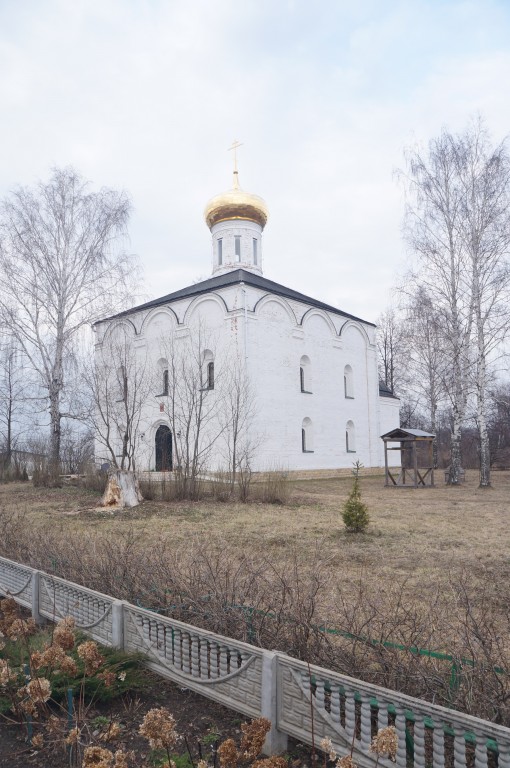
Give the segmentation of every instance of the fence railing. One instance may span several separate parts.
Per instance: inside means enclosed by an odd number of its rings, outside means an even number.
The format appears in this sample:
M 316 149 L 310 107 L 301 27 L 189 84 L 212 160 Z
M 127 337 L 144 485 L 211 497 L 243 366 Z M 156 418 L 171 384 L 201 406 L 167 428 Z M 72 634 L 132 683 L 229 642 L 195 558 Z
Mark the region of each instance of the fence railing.
M 0 594 L 12 596 L 18 603 L 30 609 L 35 619 L 57 621 L 68 614 L 74 618 L 77 627 L 101 643 L 145 654 L 149 668 L 161 675 L 249 717 L 265 716 L 273 723 L 265 745 L 266 754 L 284 751 L 289 735 L 311 745 L 328 736 L 340 755 L 353 751 L 354 760 L 362 768 L 374 768 L 376 761 L 370 750 L 371 740 L 379 728 L 392 724 L 397 728 L 398 738 L 397 768 L 510 768 L 510 729 L 294 659 L 285 654 L 266 650 L 158 614 L 4 558 L 0 558 Z M 379 759 L 381 766 L 389 768 L 391 762 Z

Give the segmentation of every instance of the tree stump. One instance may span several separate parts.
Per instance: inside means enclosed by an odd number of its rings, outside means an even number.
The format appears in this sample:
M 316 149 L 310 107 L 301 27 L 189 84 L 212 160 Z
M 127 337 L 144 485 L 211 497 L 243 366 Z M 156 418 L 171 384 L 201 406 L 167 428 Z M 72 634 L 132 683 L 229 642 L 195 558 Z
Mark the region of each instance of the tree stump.
M 138 480 L 134 472 L 123 470 L 113 470 L 109 472 L 107 485 L 101 501 L 101 506 L 118 509 L 137 506 L 143 499 L 139 486 Z

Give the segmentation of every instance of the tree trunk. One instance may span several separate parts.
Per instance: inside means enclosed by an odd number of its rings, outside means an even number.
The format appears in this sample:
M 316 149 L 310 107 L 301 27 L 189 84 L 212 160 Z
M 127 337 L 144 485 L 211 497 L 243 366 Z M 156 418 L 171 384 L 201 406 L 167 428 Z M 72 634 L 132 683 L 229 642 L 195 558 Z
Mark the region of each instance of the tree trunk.
M 101 506 L 118 509 L 137 506 L 143 499 L 139 486 L 138 480 L 134 472 L 119 470 L 113 470 L 109 473 L 108 482 L 104 494 L 101 501 Z
M 56 384 L 50 391 L 49 397 L 50 401 L 50 451 L 48 471 L 53 484 L 58 485 L 60 473 L 60 454 L 61 432 L 60 397 L 60 388 Z
M 486 414 L 485 387 L 486 372 L 485 357 L 483 352 L 479 352 L 480 357 L 479 360 L 477 376 L 477 416 L 480 444 L 480 480 L 479 487 L 482 488 L 490 487 L 491 483 L 490 476 L 490 450 Z
M 460 477 L 461 463 L 461 430 L 462 420 L 457 409 L 454 409 L 453 424 L 451 435 L 451 460 L 448 483 L 451 485 L 458 485 L 461 481 Z

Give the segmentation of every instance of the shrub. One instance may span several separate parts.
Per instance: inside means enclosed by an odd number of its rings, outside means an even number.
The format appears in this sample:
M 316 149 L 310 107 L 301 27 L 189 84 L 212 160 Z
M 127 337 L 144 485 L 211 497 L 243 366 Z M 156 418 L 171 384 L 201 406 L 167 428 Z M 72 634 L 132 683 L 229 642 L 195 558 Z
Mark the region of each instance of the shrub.
M 353 487 L 344 505 L 343 510 L 342 517 L 347 531 L 357 533 L 365 531 L 369 524 L 370 520 L 367 506 L 361 501 L 361 491 L 359 481 L 359 472 L 362 467 L 361 462 L 357 461 L 354 465 L 353 473 L 354 477 Z
M 281 470 L 276 469 L 266 473 L 257 489 L 258 493 L 256 495 L 265 503 L 284 505 L 288 502 L 291 494 L 290 482 L 287 473 Z

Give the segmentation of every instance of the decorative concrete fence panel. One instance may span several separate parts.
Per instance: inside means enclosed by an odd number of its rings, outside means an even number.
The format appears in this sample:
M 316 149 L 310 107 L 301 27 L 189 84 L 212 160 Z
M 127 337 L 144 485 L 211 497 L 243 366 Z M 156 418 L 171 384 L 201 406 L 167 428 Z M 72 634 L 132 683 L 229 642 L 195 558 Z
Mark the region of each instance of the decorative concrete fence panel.
M 510 768 L 510 729 L 330 671 L 303 663 L 288 656 L 252 646 L 157 614 L 0 557 L 0 594 L 12 596 L 18 603 L 31 609 L 34 618 L 55 621 L 70 615 L 78 628 L 105 645 L 143 653 L 148 667 L 160 675 L 249 717 L 266 716 L 273 724 L 263 749 L 267 755 L 285 751 L 288 735 L 317 747 L 322 737 L 330 737 L 339 755 L 349 754 L 352 749 L 355 762 L 362 768 L 374 768 L 377 762 L 370 750 L 371 740 L 379 728 L 394 724 L 398 734 L 397 768 Z M 395 764 L 379 759 L 378 765 L 387 768 Z
M 114 637 L 113 624 L 113 605 L 119 602 L 113 598 L 65 580 L 40 572 L 39 583 L 39 615 L 56 622 L 67 616 L 74 617 L 76 628 L 88 634 L 104 645 L 118 645 L 118 640 Z
M 251 717 L 260 717 L 262 709 L 263 650 L 183 623 L 169 618 L 157 616 L 153 612 L 124 604 L 124 646 L 126 650 L 143 652 L 148 658 L 150 668 L 175 682 Z
M 0 557 L 0 594 L 12 596 L 20 604 L 28 608 L 32 608 L 33 590 L 33 580 L 34 569 Z
M 497 768 L 510 768 L 510 730 L 479 719 L 355 679 L 292 659 L 284 654 L 277 654 L 278 679 L 277 728 L 309 744 L 318 744 L 322 738 L 329 737 L 340 755 L 349 754 L 352 746 L 355 763 L 366 768 L 374 768 L 374 756 L 370 752 L 371 741 L 378 729 L 394 723 L 398 736 L 398 749 L 396 760 L 397 768 L 432 766 L 442 768 L 446 765 L 456 768 L 487 768 L 491 756 L 490 765 L 495 765 L 494 757 L 497 753 Z M 388 767 L 395 764 L 380 758 L 379 765 Z

